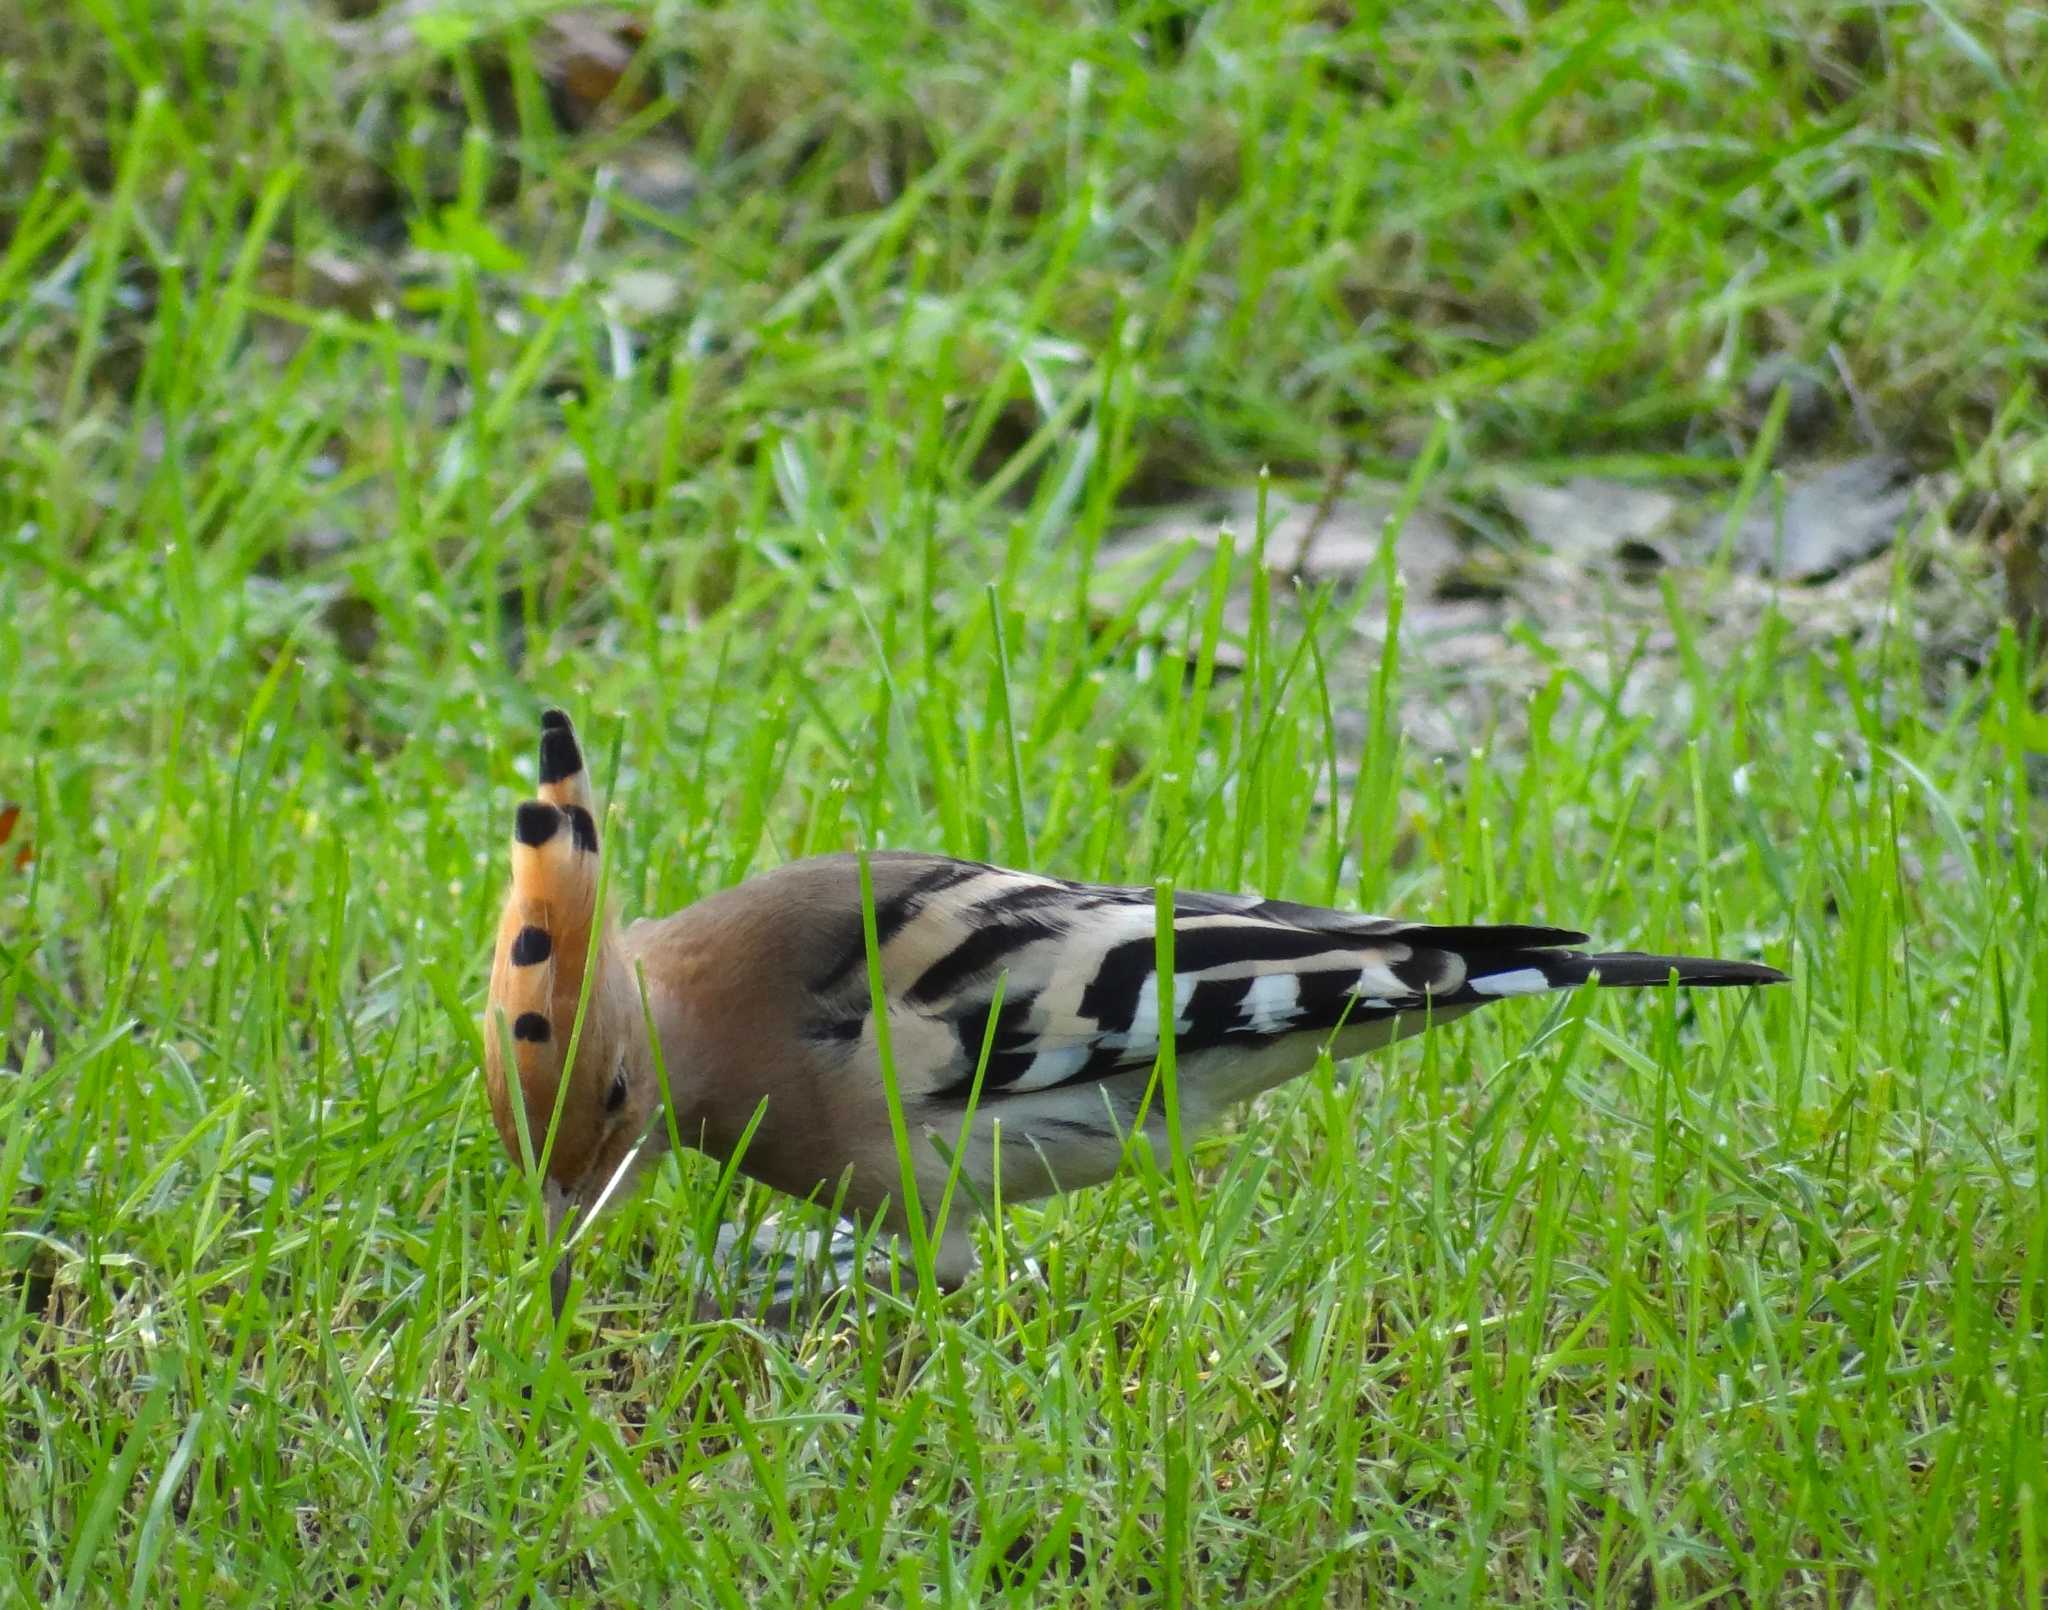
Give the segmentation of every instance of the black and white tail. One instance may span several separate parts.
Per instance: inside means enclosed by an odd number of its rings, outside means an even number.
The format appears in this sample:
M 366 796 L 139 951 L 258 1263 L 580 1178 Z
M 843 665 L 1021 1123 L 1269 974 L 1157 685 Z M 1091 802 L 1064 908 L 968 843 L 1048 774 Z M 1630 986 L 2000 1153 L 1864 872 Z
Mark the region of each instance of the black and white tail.
M 1624 951 L 1589 954 L 1550 946 L 1585 943 L 1585 935 L 1572 934 L 1543 946 L 1476 947 L 1460 951 L 1464 969 L 1463 983 L 1443 997 L 1445 1004 L 1461 1000 L 1484 1000 L 1570 989 L 1595 980 L 1600 987 L 1641 987 L 1674 984 L 1685 987 L 1751 986 L 1786 982 L 1786 974 L 1765 964 L 1709 958 Z M 1422 947 L 1437 943 L 1427 928 L 1412 930 L 1412 942 Z
M 1341 1032 L 1344 1054 L 1414 1032 L 1504 998 L 1572 988 L 1594 979 L 1604 986 L 1741 986 L 1780 983 L 1786 975 L 1760 963 L 1632 952 L 1583 953 L 1580 931 L 1533 925 L 1432 925 L 1233 894 L 1175 892 L 1171 992 L 1160 981 L 1155 894 L 1149 889 L 1084 885 L 938 857 L 878 858 L 877 929 L 885 978 L 902 1020 L 892 1031 L 900 1044 L 922 1024 L 943 1025 L 952 1042 L 919 1040 L 935 1098 L 963 1101 L 972 1090 L 991 1100 L 1115 1079 L 1150 1068 L 1169 1022 L 1180 1059 L 1215 1057 L 1215 1065 L 1287 1045 L 1312 1062 L 1318 1043 Z M 857 929 L 812 985 L 820 1039 L 850 1045 L 866 1034 L 867 993 Z M 1258 1065 L 1283 1068 L 1284 1055 Z

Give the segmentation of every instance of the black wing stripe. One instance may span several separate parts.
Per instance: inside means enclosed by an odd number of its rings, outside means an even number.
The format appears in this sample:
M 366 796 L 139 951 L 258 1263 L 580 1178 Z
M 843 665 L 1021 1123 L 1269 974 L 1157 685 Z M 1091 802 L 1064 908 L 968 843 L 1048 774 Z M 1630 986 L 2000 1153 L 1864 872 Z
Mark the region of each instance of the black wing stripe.
M 920 874 L 902 888 L 875 903 L 876 936 L 878 948 L 886 948 L 933 896 L 992 870 L 983 863 L 944 860 Z M 810 986 L 813 993 L 828 994 L 848 984 L 856 974 L 865 971 L 866 952 L 864 936 L 857 912 L 851 925 L 851 938 L 828 968 L 815 977 Z
M 1140 987 L 1154 970 L 1155 944 L 1150 938 L 1126 941 L 1113 946 L 1104 953 L 1093 977 L 1082 991 L 1078 1005 L 1079 1016 L 1103 1028 L 1126 1028 L 1132 1019 Z
M 970 980 L 998 968 L 1017 951 L 1036 941 L 1057 936 L 1063 930 L 1043 918 L 1027 917 L 976 928 L 967 938 L 933 963 L 919 976 L 906 994 L 911 1003 L 922 1006 L 945 1000 Z
M 1176 1035 L 1176 1049 L 1182 1056 L 1226 1045 L 1251 1050 L 1296 1036 L 1309 1036 L 1392 1017 L 1399 1012 L 1424 1009 L 1425 1003 L 1415 996 L 1392 1000 L 1358 996 L 1359 967 L 1341 967 L 1288 975 L 1298 987 L 1294 1006 L 1286 1021 L 1263 1029 L 1251 1023 L 1248 1004 L 1259 977 L 1196 981 L 1180 1017 L 1187 1027 Z M 1073 1053 L 1041 1045 L 1024 1026 L 1033 1002 L 1023 1001 L 1013 1019 L 1009 1004 L 998 1015 L 997 1033 L 983 1085 L 984 1097 L 1002 1094 L 1033 1071 L 1039 1056 L 1065 1056 Z M 1096 1044 L 1075 1070 L 1055 1080 L 1027 1085 L 1028 1093 L 1067 1088 L 1151 1068 L 1157 1048 Z M 955 1022 L 969 1069 L 979 1057 L 986 1020 L 985 1002 L 979 1011 L 969 1010 Z M 972 1072 L 932 1094 L 939 1101 L 964 1101 L 972 1085 Z
M 1248 921 L 1178 928 L 1174 939 L 1174 968 L 1176 979 L 1224 966 L 1254 962 L 1289 963 L 1343 950 L 1330 935 L 1276 928 Z M 1156 969 L 1156 939 L 1150 935 L 1121 942 L 1108 948 L 1080 1000 L 1080 1013 L 1107 1028 L 1126 1028 L 1131 1023 L 1141 988 Z M 1355 980 L 1359 969 L 1354 965 L 1349 975 Z
M 990 868 L 979 862 L 944 862 L 930 869 L 885 903 L 878 903 L 876 910 L 876 934 L 878 946 L 886 948 L 908 923 L 934 896 L 989 872 Z
M 1276 927 L 1249 921 L 1231 921 L 1196 927 L 1178 926 L 1174 940 L 1174 969 L 1176 976 L 1201 973 L 1219 967 L 1250 962 L 1293 962 L 1344 951 L 1347 947 L 1336 936 Z M 1149 951 L 1155 943 L 1149 938 L 1141 942 Z
M 1235 1033 L 1249 1033 L 1245 1020 L 1246 1000 L 1253 980 L 1240 978 L 1224 980 L 1203 980 L 1196 983 L 1179 1020 L 1186 1025 L 1176 1036 L 1177 1045 L 1198 1045 L 1219 1044 Z
M 995 920 L 1005 920 L 1051 907 L 1071 910 L 1076 904 L 1074 886 L 1050 881 L 1020 880 L 975 905 L 976 916 Z
M 952 1020 L 967 1072 L 957 1083 L 939 1092 L 942 1097 L 956 1095 L 963 1100 L 972 1088 L 974 1069 L 979 1066 L 984 1040 L 989 1040 L 989 1058 L 982 1085 L 985 1092 L 998 1090 L 1018 1081 L 1036 1058 L 1026 1023 L 1035 1006 L 1035 997 L 1024 996 L 1006 1001 L 996 1013 L 993 1037 L 989 1035 L 987 1002 L 961 1010 Z
M 1464 970 L 1458 958 L 1447 952 L 1436 949 L 1414 949 L 1406 958 L 1386 961 L 1386 969 L 1414 995 L 1446 992 L 1462 980 Z
M 1515 925 L 1451 925 L 1397 924 L 1386 929 L 1387 935 L 1418 946 L 1432 946 L 1466 955 L 1540 947 L 1571 946 L 1586 943 L 1589 936 L 1579 931 L 1541 926 Z

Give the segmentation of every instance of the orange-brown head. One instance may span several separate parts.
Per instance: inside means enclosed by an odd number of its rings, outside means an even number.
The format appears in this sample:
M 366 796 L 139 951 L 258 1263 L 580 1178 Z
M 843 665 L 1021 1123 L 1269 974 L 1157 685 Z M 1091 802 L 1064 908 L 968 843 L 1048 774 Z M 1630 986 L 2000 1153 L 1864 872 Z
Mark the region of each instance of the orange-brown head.
M 543 715 L 538 798 L 518 806 L 511 849 L 512 884 L 497 938 L 485 1027 L 485 1079 L 493 1118 L 508 1155 L 521 1167 L 529 1154 L 541 1168 L 552 1236 L 569 1218 L 620 1196 L 635 1165 L 658 1154 L 665 1138 L 659 1120 L 659 1085 L 636 983 L 619 954 L 616 936 L 601 910 L 601 859 L 587 773 L 568 717 L 553 709 Z M 555 1266 L 550 1286 L 558 1315 L 566 1294 L 569 1266 L 565 1248 Z

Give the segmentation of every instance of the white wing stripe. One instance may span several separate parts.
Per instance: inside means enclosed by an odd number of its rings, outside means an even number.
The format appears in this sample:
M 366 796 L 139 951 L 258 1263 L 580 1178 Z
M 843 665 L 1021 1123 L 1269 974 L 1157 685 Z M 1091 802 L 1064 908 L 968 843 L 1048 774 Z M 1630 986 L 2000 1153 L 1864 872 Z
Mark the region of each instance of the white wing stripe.
M 1374 958 L 1361 968 L 1357 984 L 1353 988 L 1353 993 L 1362 997 L 1389 998 L 1413 998 L 1416 992 L 1405 983 L 1380 960 Z
M 1126 1049 L 1156 1047 L 1160 1034 L 1159 974 L 1155 971 L 1146 974 L 1139 987 L 1128 1029 L 1122 1033 L 1104 1033 L 1097 1042 L 1106 1048 Z M 1194 974 L 1177 974 L 1174 979 L 1175 1034 L 1185 1033 L 1192 1025 L 1182 1015 L 1199 980 Z
M 1080 1072 L 1091 1054 L 1091 1046 L 1082 1044 L 1039 1052 L 1016 1080 L 1004 1087 L 1004 1094 L 1034 1090 L 1058 1083 Z
M 1545 992 L 1552 987 L 1549 980 L 1539 968 L 1525 967 L 1506 972 L 1469 978 L 1469 987 L 1476 994 L 1494 997 L 1524 995 Z
M 1253 978 L 1247 989 L 1243 1004 L 1243 1025 L 1250 1033 L 1267 1034 L 1283 1031 L 1297 1015 L 1300 998 L 1300 981 L 1297 973 L 1266 973 Z

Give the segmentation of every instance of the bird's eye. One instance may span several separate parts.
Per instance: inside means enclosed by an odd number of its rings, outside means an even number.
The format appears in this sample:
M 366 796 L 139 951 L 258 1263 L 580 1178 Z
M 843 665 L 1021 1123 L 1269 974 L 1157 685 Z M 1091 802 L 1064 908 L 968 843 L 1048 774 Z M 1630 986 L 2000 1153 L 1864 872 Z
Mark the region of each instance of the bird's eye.
M 615 1074 L 605 1099 L 605 1110 L 609 1113 L 616 1113 L 624 1104 L 627 1092 L 627 1083 L 625 1070 L 621 1067 Z

